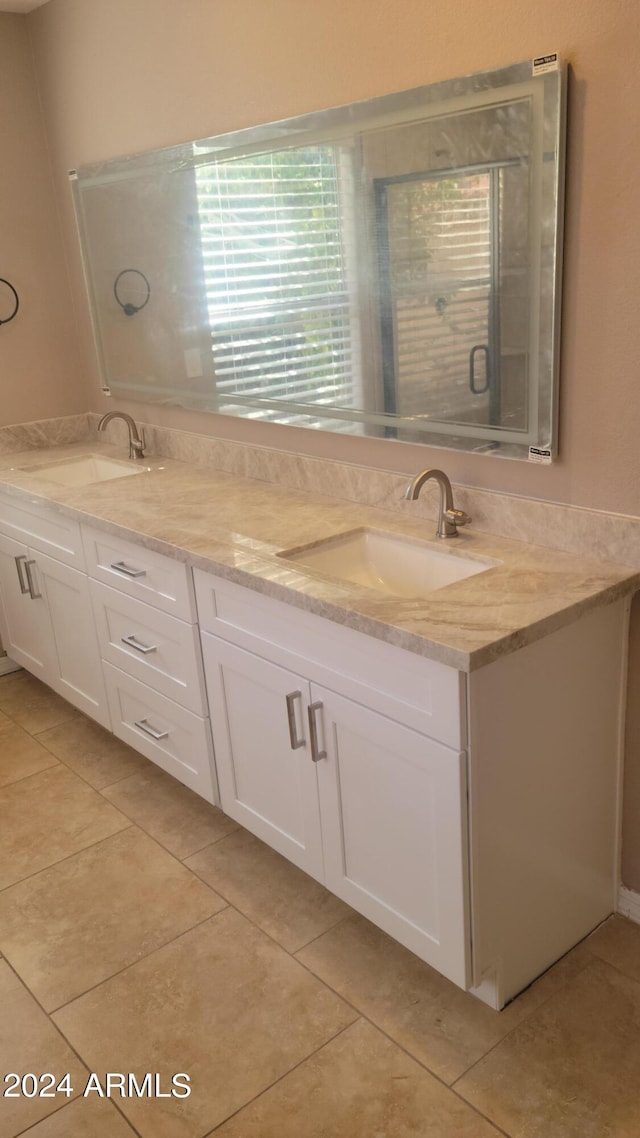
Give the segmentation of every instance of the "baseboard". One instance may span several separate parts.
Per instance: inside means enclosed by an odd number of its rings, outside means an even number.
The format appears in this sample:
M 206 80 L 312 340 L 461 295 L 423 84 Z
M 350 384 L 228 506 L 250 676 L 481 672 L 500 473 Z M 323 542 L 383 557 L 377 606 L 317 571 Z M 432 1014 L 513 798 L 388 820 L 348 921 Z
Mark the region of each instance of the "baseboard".
M 0 676 L 19 670 L 21 670 L 21 666 L 7 656 L 0 656 Z
M 618 894 L 617 911 L 631 920 L 640 924 L 640 894 L 621 886 Z

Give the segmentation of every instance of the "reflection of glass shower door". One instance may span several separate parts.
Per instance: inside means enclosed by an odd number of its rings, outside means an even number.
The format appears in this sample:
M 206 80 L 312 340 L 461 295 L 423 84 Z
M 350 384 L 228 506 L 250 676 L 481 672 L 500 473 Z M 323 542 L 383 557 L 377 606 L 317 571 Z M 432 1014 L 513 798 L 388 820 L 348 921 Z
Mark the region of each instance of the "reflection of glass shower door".
M 381 314 L 384 402 L 386 412 L 449 422 L 488 424 L 500 422 L 500 364 L 497 274 L 498 266 L 500 170 L 487 167 L 459 172 L 416 174 L 394 179 L 381 179 L 375 182 L 381 280 Z

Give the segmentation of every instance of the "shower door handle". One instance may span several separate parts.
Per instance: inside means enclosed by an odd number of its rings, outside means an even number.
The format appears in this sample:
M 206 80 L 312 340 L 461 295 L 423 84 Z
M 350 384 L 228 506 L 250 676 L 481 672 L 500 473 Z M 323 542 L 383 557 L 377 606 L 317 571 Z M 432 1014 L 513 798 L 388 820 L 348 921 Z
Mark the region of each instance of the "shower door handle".
M 469 359 L 469 384 L 471 392 L 475 395 L 480 395 L 485 393 L 489 389 L 490 379 L 490 355 L 488 346 L 484 344 L 478 344 L 471 348 Z M 485 354 L 485 381 L 483 386 L 476 386 L 475 379 L 475 365 L 476 355 L 479 351 Z

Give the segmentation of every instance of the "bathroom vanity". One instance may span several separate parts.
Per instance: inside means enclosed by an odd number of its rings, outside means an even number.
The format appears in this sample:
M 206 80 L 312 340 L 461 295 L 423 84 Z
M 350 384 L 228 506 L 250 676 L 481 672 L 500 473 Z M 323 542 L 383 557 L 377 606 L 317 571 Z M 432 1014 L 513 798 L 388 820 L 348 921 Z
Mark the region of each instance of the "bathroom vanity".
M 45 465 L 62 457 L 54 451 L 15 459 L 0 475 L 0 630 L 8 653 L 71 702 L 245 826 L 458 985 L 499 1009 L 613 911 L 617 886 L 617 819 L 628 598 L 638 585 L 638 574 L 619 566 L 466 532 L 449 556 L 477 564 L 473 575 L 421 596 L 393 596 L 332 576 L 294 556 L 327 537 L 367 527 L 440 554 L 431 531 L 399 515 L 300 494 L 167 460 L 151 460 L 140 475 L 80 486 L 48 480 Z M 63 451 L 62 460 L 100 449 L 94 446 Z

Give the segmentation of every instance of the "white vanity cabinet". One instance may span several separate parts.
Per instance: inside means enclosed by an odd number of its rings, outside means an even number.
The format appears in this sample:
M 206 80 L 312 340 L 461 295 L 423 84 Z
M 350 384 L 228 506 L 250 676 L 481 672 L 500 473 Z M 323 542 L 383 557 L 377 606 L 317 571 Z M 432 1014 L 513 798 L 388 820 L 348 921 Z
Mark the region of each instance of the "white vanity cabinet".
M 196 584 L 222 809 L 462 987 L 471 981 L 467 926 L 466 762 L 458 746 L 465 715 L 459 673 L 424 660 L 422 680 L 416 688 L 412 658 L 387 644 L 371 644 L 360 635 L 196 571 Z M 445 736 L 445 744 L 424 734 L 425 728 Z
M 577 611 L 558 629 L 505 654 L 496 642 L 496 658 L 468 674 L 228 581 L 83 523 L 38 501 L 19 501 L 0 490 L 0 632 L 9 655 L 74 704 L 209 801 L 216 802 L 230 815 L 454 982 L 499 1009 L 615 910 L 618 881 L 618 839 L 628 601 Z
M 625 602 L 599 608 L 542 639 L 468 675 L 196 570 L 196 589 L 222 809 L 457 984 L 499 1009 L 614 910 L 617 884 L 616 839 L 626 618 Z
M 87 578 L 84 572 L 79 526 L 43 506 L 32 506 L 22 512 L 0 494 L 0 627 L 3 643 L 10 657 L 30 671 L 71 703 L 106 727 L 111 727 Z

